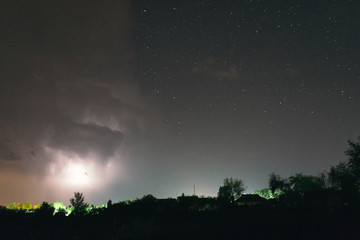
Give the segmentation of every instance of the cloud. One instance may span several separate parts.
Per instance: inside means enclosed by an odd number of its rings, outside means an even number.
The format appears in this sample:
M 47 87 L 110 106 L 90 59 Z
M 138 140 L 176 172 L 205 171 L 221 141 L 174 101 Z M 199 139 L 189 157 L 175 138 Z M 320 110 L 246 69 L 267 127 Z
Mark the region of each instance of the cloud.
M 109 128 L 95 125 L 96 124 L 85 124 L 70 122 L 64 122 L 63 125 L 56 125 L 57 129 L 53 129 L 55 130 L 48 144 L 49 147 L 65 151 L 71 151 L 81 156 L 85 157 L 89 151 L 94 151 L 98 155 L 100 159 L 106 159 L 112 156 L 117 148 L 122 145 L 123 139 L 123 134 L 119 131 L 114 131 Z
M 21 158 L 11 150 L 4 144 L 6 143 L 0 143 L 0 159 L 8 160 L 12 161 L 10 160 L 18 160 Z
M 132 66 L 134 57 L 129 42 L 131 35 L 132 10 L 130 1 L 90 1 L 50 2 L 46 1 L 24 2 L 10 2 L 4 15 L 6 37 L 0 41 L 5 48 L 5 63 L 0 71 L 3 73 L 0 90 L 0 127 L 2 131 L 0 138 L 0 166 L 24 174 L 23 177 L 36 175 L 44 177 L 49 175 L 49 166 L 59 163 L 58 155 L 51 152 L 65 153 L 73 161 L 94 161 L 99 168 L 108 166 L 110 161 L 121 161 L 122 152 L 126 150 L 125 143 L 133 142 L 144 128 L 149 118 L 151 106 L 148 99 L 140 90 L 138 82 L 133 76 Z M 10 165 L 15 160 L 20 164 Z M 0 186 L 7 183 L 0 182 Z

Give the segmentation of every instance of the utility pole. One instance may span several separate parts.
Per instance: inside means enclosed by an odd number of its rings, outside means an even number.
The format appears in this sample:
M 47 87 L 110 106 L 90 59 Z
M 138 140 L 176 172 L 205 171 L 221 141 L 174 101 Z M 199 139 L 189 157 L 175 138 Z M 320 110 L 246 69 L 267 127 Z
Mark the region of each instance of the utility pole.
M 195 183 L 193 186 L 194 192 L 194 197 L 196 194 L 195 187 Z

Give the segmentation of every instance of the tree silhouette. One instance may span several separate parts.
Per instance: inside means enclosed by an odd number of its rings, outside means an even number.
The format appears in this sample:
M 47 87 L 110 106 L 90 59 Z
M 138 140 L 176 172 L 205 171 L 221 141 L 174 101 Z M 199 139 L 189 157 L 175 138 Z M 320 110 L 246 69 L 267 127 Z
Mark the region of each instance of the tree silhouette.
M 54 207 L 47 203 L 48 202 L 43 202 L 40 207 L 40 208 L 35 211 L 39 216 L 44 216 L 46 217 L 53 216 L 55 210 Z
M 272 172 L 269 177 L 269 187 L 274 195 L 276 191 L 276 190 L 280 190 L 284 192 L 286 192 L 288 189 L 288 185 L 286 181 L 286 179 L 283 179 L 278 175 L 273 172 Z
M 360 135 L 358 138 L 358 142 L 353 142 L 349 140 L 348 142 L 350 146 L 345 152 L 345 153 L 348 157 L 349 162 L 348 163 L 349 170 L 351 171 L 351 174 L 353 178 L 354 183 L 354 187 L 355 187 L 358 193 L 359 193 L 360 189 Z
M 348 157 L 349 161 L 349 166 L 353 169 L 360 169 L 360 135 L 358 138 L 358 142 L 353 142 L 349 140 L 348 142 L 350 146 L 345 152 L 345 153 Z
M 312 195 L 326 189 L 326 178 L 324 174 L 321 174 L 318 176 L 305 175 L 301 173 L 298 173 L 294 175 L 284 179 L 275 173 L 271 173 L 269 179 L 269 187 L 274 195 L 278 192 L 278 198 L 281 202 L 293 205 L 299 205 L 304 203 L 305 199 L 311 198 Z
M 111 208 L 113 205 L 112 201 L 110 198 L 107 203 L 107 208 Z
M 331 167 L 329 173 L 328 172 L 330 186 L 334 189 L 337 190 L 342 190 L 347 189 L 351 184 L 352 186 L 353 180 L 352 175 L 347 163 L 343 162 L 341 162 L 337 165 Z
M 299 195 L 302 196 L 305 192 L 316 191 L 324 190 L 325 188 L 325 183 L 323 178 L 309 175 L 305 175 L 301 173 L 298 173 L 293 176 L 289 177 L 289 180 L 290 190 Z
M 344 199 L 346 203 L 352 204 L 356 204 L 360 198 L 360 136 L 358 142 L 348 141 L 350 147 L 344 152 L 348 157 L 348 162 L 340 162 L 338 165 L 330 167 L 329 178 L 330 185 L 333 189 L 341 191 Z
M 223 184 L 223 186 L 220 186 L 218 193 L 218 199 L 222 201 L 229 202 L 233 202 L 237 200 L 241 196 L 245 189 L 244 185 L 241 179 L 231 178 L 225 178 Z
M 85 213 L 86 207 L 88 207 L 88 205 L 89 204 L 85 203 L 85 198 L 82 193 L 78 192 L 74 192 L 74 198 L 72 198 L 71 197 L 70 202 L 74 209 L 73 213 L 76 215 L 82 214 L 81 215 Z

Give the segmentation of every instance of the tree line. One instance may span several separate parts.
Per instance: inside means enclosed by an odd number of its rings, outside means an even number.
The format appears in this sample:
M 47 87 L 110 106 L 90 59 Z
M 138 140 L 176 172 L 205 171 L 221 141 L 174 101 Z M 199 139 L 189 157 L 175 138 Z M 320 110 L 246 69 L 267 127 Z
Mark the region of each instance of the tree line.
M 359 205 L 360 195 L 360 136 L 358 142 L 348 141 L 349 146 L 345 153 L 347 160 L 330 167 L 329 171 L 323 172 L 317 176 L 307 175 L 302 173 L 298 173 L 287 178 L 283 178 L 279 175 L 275 173 L 270 174 L 268 183 L 269 187 L 261 190 L 256 190 L 254 193 L 259 195 L 264 198 L 269 199 L 275 199 L 280 203 L 296 206 L 307 201 L 310 202 L 316 200 L 321 201 L 334 201 L 337 205 L 348 206 L 355 206 Z M 219 189 L 217 198 L 227 202 L 234 202 L 238 200 L 244 192 L 245 188 L 241 179 L 225 178 L 223 185 Z
M 298 173 L 285 179 L 276 173 L 270 174 L 267 188 L 255 191 L 252 193 L 270 201 L 266 202 L 269 207 L 269 202 L 273 205 L 295 207 L 328 205 L 331 207 L 359 207 L 360 193 L 360 136 L 357 142 L 348 141 L 349 146 L 345 153 L 347 160 L 333 166 L 328 171 L 315 176 Z M 176 199 L 157 199 L 150 194 L 139 199 L 113 203 L 110 199 L 105 205 L 97 206 L 91 205 L 85 202 L 85 198 L 83 194 L 79 192 L 74 192 L 74 197 L 70 199 L 71 206 L 67 207 L 60 202 L 56 202 L 52 204 L 45 202 L 42 204 L 33 206 L 29 203 L 22 204 L 18 203 L 8 204 L 7 209 L 15 210 L 19 212 L 30 213 L 37 215 L 47 216 L 58 215 L 62 216 L 69 215 L 94 215 L 111 211 L 129 212 L 134 211 L 145 211 L 157 209 L 162 209 L 162 211 L 195 210 L 205 211 L 210 210 L 217 210 L 224 207 L 234 206 L 238 206 L 245 190 L 246 189 L 242 180 L 238 178 L 225 178 L 222 186 L 219 187 L 218 193 L 216 198 L 211 197 L 203 198 L 196 196 L 185 196 L 184 194 Z

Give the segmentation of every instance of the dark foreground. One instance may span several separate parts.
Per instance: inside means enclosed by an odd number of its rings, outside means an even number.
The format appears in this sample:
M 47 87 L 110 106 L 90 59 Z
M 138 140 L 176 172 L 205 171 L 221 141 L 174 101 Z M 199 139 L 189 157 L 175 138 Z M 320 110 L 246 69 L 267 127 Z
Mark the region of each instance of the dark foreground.
M 107 213 L 93 216 L 58 216 L 48 217 L 24 214 L 25 215 L 1 215 L 0 220 L 1 239 L 9 240 L 14 239 L 67 239 L 71 240 L 90 239 L 360 239 L 360 215 L 358 210 L 344 209 L 333 211 L 307 210 L 272 208 L 247 208 L 201 212 L 177 212 L 118 214 Z

